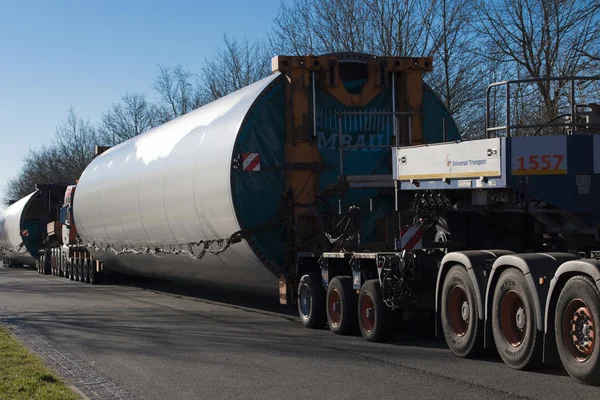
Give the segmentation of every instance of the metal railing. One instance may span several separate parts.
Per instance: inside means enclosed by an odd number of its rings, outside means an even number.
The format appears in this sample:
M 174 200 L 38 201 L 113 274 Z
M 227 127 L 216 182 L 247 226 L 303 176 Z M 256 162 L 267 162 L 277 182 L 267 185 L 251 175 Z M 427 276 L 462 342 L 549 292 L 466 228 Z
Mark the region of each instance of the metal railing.
M 486 138 L 489 138 L 491 133 L 499 131 L 506 131 L 506 136 L 511 136 L 511 130 L 530 128 L 559 127 L 573 127 L 590 126 L 590 124 L 574 122 L 576 115 L 575 88 L 575 82 L 582 81 L 596 81 L 600 80 L 600 76 L 586 77 L 575 77 L 562 77 L 536 78 L 516 80 L 510 80 L 494 83 L 489 85 L 486 90 Z M 524 83 L 543 82 L 549 82 L 552 81 L 566 81 L 570 82 L 570 122 L 560 123 L 517 124 L 511 124 L 511 85 Z M 490 95 L 492 88 L 506 85 L 506 120 L 505 125 L 492 127 L 491 125 L 490 106 Z

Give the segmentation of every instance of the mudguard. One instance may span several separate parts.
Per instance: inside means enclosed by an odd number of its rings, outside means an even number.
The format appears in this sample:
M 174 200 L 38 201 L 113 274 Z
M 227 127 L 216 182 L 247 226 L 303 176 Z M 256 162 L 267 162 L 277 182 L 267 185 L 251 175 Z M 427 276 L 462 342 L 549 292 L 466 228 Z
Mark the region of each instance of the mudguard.
M 544 362 L 558 362 L 559 358 L 556 346 L 554 324 L 556 305 L 561 291 L 566 282 L 572 277 L 578 275 L 588 275 L 595 283 L 600 291 L 600 261 L 593 259 L 578 259 L 565 262 L 555 272 L 549 286 L 545 308 L 544 331 Z
M 506 250 L 470 250 L 468 251 L 459 251 L 448 253 L 441 261 L 436 284 L 435 304 L 436 318 L 436 336 L 442 336 L 440 306 L 441 308 L 441 292 L 445 278 L 450 268 L 456 265 L 463 265 L 466 269 L 475 287 L 478 310 L 478 319 L 483 319 L 485 315 L 484 312 L 484 296 L 487 279 L 487 265 L 499 257 L 514 253 Z
M 491 322 L 493 295 L 499 276 L 505 269 L 513 267 L 516 268 L 522 272 L 531 290 L 536 311 L 536 321 L 540 331 L 543 330 L 544 322 L 544 314 L 549 286 L 548 280 L 550 280 L 560 265 L 568 261 L 578 259 L 575 255 L 568 253 L 526 253 L 522 254 L 505 255 L 499 258 L 494 262 L 487 285 L 485 299 L 485 328 L 484 343 L 485 347 L 491 347 L 493 344 L 493 338 Z M 539 278 L 544 278 L 542 283 Z

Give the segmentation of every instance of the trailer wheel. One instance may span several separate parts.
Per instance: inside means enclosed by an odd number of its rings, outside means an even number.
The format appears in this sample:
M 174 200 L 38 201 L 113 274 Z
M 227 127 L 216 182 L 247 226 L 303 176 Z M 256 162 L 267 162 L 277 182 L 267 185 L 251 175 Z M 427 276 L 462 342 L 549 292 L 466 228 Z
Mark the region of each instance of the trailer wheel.
M 373 279 L 365 282 L 361 288 L 358 303 L 359 325 L 362 336 L 368 341 L 375 342 L 383 342 L 391 339 L 392 335 L 391 322 L 391 313 L 389 308 L 384 304 L 379 280 Z
M 465 268 L 459 264 L 450 269 L 444 280 L 441 298 L 441 315 L 442 327 L 447 345 L 456 356 L 465 358 L 475 356 L 483 350 L 483 323 L 479 319 L 474 285 Z
M 75 265 L 76 269 L 75 276 L 75 281 L 80 282 L 84 281 L 83 280 L 82 272 L 83 260 L 79 258 L 79 260 L 78 258 Z
M 85 283 L 84 271 L 85 263 L 85 259 L 80 259 L 79 265 L 79 269 L 78 274 L 79 272 L 79 281 L 83 283 L 84 281 Z
M 51 252 L 50 254 L 48 254 L 45 260 L 45 262 L 43 266 L 43 271 L 41 272 L 45 275 L 50 275 L 52 271 L 53 257 Z
M 92 286 L 93 285 L 98 283 L 98 274 L 96 270 L 96 262 L 95 260 L 91 260 L 90 264 L 89 275 L 89 282 Z
M 89 259 L 85 259 L 82 266 L 83 272 L 83 282 L 86 282 L 84 283 L 89 284 L 90 282 L 89 277 L 90 265 L 90 261 Z
M 512 368 L 517 370 L 528 369 L 533 369 L 542 363 L 542 332 L 538 330 L 536 319 L 536 312 L 532 294 L 523 274 L 515 268 L 510 268 L 501 273 L 495 288 L 492 307 L 492 330 L 497 349 L 504 362 Z
M 600 385 L 600 345 L 596 339 L 596 333 L 599 327 L 600 319 L 600 292 L 593 281 L 583 276 L 575 276 L 567 281 L 559 296 L 556 312 L 555 323 L 556 341 L 558 350 L 563 366 L 570 375 L 581 383 L 593 385 Z
M 61 263 L 60 263 L 58 276 L 60 277 L 64 277 L 66 272 L 67 259 L 66 258 L 64 255 L 61 255 Z
M 76 260 L 75 258 L 71 258 L 70 269 L 70 280 L 73 281 L 75 280 L 76 268 Z
M 299 315 L 304 326 L 311 329 L 320 329 L 324 327 L 326 321 L 325 298 L 325 293 L 320 283 L 319 274 L 308 274 L 301 277 L 298 287 L 298 293 L 297 300 Z
M 70 257 L 72 258 L 69 258 L 67 270 L 67 278 L 72 281 L 74 280 L 74 258 Z
M 351 276 L 336 276 L 331 281 L 328 288 L 326 301 L 327 307 L 327 319 L 330 330 L 334 333 L 342 335 L 356 332 L 358 325 L 357 303 L 358 297 L 353 288 L 353 281 Z

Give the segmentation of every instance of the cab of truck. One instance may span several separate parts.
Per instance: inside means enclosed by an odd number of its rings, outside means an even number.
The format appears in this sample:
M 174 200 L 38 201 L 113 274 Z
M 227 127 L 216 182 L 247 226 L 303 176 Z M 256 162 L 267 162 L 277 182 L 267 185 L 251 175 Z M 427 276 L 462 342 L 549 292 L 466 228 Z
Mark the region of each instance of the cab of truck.
M 73 213 L 73 202 L 76 189 L 76 185 L 69 185 L 66 190 L 64 198 L 63 205 L 60 210 L 60 223 L 62 226 L 62 241 L 63 245 L 69 245 L 76 244 L 77 230 L 74 222 Z

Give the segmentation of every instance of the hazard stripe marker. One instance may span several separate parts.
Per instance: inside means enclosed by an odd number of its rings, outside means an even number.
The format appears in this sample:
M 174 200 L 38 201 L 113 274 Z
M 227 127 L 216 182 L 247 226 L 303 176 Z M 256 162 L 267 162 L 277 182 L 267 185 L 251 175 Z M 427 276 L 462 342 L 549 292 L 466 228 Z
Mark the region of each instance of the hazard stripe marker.
M 258 153 L 242 153 L 242 157 L 243 171 L 249 171 L 251 172 L 260 171 L 260 154 Z
M 400 240 L 396 240 L 396 246 L 397 250 L 407 250 L 422 249 L 423 245 L 422 242 L 423 232 L 420 226 L 402 226 L 401 231 Z

